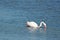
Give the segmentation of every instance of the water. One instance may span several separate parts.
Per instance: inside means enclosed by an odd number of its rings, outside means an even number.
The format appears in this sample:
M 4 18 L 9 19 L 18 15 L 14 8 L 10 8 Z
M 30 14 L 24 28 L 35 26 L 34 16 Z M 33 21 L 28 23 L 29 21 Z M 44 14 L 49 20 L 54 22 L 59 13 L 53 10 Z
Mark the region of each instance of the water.
M 0 40 L 60 40 L 60 25 L 59 27 L 60 23 L 60 0 L 0 0 Z M 39 26 L 39 24 L 42 20 L 45 21 L 46 25 L 47 23 L 47 29 L 44 33 L 43 29 L 42 32 L 40 29 L 33 32 L 31 32 L 27 29 L 26 25 L 26 21 L 35 21 Z

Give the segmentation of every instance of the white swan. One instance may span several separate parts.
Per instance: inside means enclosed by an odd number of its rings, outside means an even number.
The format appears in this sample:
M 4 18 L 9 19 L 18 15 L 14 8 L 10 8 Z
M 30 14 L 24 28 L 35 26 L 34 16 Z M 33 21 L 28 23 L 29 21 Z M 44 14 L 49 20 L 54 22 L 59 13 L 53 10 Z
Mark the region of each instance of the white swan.
M 39 26 L 36 22 L 32 21 L 27 21 L 27 27 L 31 27 L 37 29 L 37 28 L 41 28 L 43 24 L 44 26 L 45 30 L 46 28 L 46 23 L 42 21 Z

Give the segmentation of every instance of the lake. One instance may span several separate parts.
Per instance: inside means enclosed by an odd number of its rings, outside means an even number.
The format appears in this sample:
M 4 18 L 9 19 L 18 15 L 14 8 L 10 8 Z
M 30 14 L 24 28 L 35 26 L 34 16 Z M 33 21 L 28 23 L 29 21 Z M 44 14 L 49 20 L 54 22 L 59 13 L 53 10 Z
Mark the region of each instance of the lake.
M 0 40 L 60 40 L 60 25 L 59 27 L 60 23 L 60 0 L 0 0 Z M 34 21 L 39 25 L 41 21 L 43 21 L 47 24 L 47 28 L 45 32 L 43 29 L 44 28 L 36 30 L 32 32 L 28 30 L 27 26 L 26 28 L 26 22 L 29 21 Z

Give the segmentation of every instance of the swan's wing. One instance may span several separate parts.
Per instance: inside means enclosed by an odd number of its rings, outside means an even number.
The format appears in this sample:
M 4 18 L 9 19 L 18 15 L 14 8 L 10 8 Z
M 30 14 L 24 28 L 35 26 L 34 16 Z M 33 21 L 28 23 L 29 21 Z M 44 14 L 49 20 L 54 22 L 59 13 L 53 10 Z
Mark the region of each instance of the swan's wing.
M 30 22 L 31 27 L 38 27 L 37 23 L 34 22 Z

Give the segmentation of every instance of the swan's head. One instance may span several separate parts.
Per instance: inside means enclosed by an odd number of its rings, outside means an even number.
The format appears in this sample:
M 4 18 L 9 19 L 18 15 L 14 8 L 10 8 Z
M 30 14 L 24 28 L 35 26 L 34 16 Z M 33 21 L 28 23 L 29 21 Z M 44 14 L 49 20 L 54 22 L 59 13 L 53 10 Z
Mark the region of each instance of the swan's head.
M 47 27 L 45 23 L 44 25 L 44 30 L 45 32 Z
M 45 29 L 47 27 L 45 23 L 44 26 Z
M 43 23 L 45 29 L 46 27 L 46 23 L 43 21 L 41 21 L 40 26 L 41 27 Z
M 44 27 L 44 30 L 45 32 L 47 27 L 45 22 L 43 20 L 40 25 L 41 27 L 43 23 Z

